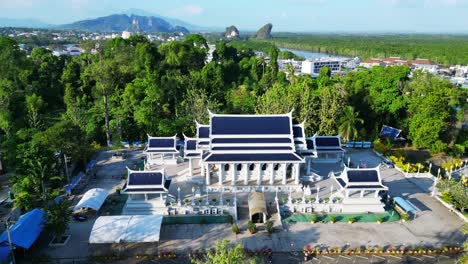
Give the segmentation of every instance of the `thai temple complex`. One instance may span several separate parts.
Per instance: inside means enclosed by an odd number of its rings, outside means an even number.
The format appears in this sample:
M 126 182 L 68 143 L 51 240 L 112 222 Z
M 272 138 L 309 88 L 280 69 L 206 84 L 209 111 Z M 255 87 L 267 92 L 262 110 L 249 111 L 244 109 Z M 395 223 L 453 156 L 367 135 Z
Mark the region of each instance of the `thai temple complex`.
M 287 194 L 289 198 L 283 209 L 295 212 L 330 212 L 347 213 L 370 212 L 384 212 L 384 205 L 381 201 L 380 193 L 389 189 L 381 181 L 379 168 L 349 168 L 344 163 L 344 152 L 339 135 L 315 135 L 307 137 L 304 128 L 304 123 L 293 123 L 292 113 L 263 115 L 219 114 L 209 112 L 209 123 L 203 125 L 195 120 L 196 134 L 193 138 L 184 135 L 183 143 L 178 145 L 178 137 L 160 137 L 148 136 L 148 142 L 145 148 L 145 170 L 141 171 L 128 170 L 127 182 L 120 193 L 130 195 L 127 206 L 141 206 L 143 202 L 150 203 L 152 212 L 174 214 L 221 213 L 226 212 L 236 216 L 237 195 L 232 203 L 224 203 L 222 194 L 249 194 L 249 203 L 259 204 L 257 200 L 261 200 L 261 209 L 266 202 L 265 193 L 270 193 L 278 198 L 278 193 Z M 186 208 L 181 204 L 181 189 L 178 187 L 178 197 L 170 196 L 169 191 L 171 181 L 165 174 L 164 166 L 176 165 L 185 161 L 189 162 L 185 180 L 197 185 L 190 190 L 182 190 L 192 194 L 190 206 Z M 313 172 L 315 164 L 342 164 L 343 170 L 339 173 L 330 171 L 327 177 L 333 179 L 332 184 L 325 197 L 319 197 L 320 187 L 314 183 L 325 178 Z M 209 195 L 220 195 L 220 202 L 217 207 L 210 206 Z M 292 196 L 302 197 L 303 203 L 293 204 Z M 314 197 L 314 203 L 305 203 L 306 196 Z M 261 211 L 263 216 L 258 219 L 266 219 L 266 211 Z M 201 195 L 206 193 L 206 200 L 200 200 Z M 163 208 L 153 209 L 158 206 Z

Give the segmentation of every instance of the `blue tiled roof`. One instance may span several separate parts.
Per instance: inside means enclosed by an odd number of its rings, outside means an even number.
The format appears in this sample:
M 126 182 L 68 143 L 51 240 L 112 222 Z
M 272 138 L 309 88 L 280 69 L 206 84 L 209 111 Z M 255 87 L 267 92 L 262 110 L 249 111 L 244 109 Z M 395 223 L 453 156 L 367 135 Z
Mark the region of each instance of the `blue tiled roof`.
M 255 161 L 259 162 L 282 161 L 299 162 L 303 160 L 296 155 L 291 153 L 255 153 L 251 154 L 212 154 L 204 161 L 213 162 L 233 162 L 248 161 L 250 162 Z
M 324 147 L 340 147 L 339 139 L 336 137 L 316 137 L 315 139 L 315 143 L 317 148 Z
M 198 137 L 201 138 L 209 138 L 210 130 L 211 129 L 207 126 L 202 126 L 198 128 Z
M 298 126 L 293 126 L 293 132 L 294 138 L 302 137 L 304 136 L 302 132 L 302 127 Z
M 348 181 L 351 182 L 379 182 L 378 173 L 376 170 L 349 170 L 347 171 Z
M 351 189 L 385 189 L 385 187 L 381 185 L 350 185 L 346 188 Z
M 289 116 L 277 116 L 273 115 L 269 116 L 257 116 L 253 115 L 248 117 L 244 116 L 234 116 L 214 116 L 211 120 L 212 135 L 253 135 L 257 134 L 260 135 L 289 134 L 291 133 L 291 120 Z
M 314 148 L 314 143 L 312 139 L 307 139 L 306 142 L 308 151 L 309 150 L 313 150 L 315 147 Z
M 196 140 L 187 140 L 186 144 L 187 148 L 186 150 L 196 150 Z
M 343 179 L 339 178 L 336 178 L 336 179 L 341 186 L 344 187 L 345 187 L 346 184 Z
M 216 138 L 212 140 L 213 145 L 214 144 L 219 144 L 221 143 L 225 144 L 229 144 L 234 143 L 232 144 L 252 143 L 291 143 L 291 139 L 289 138 Z
M 150 139 L 149 140 L 149 147 L 152 148 L 166 148 L 175 147 L 175 142 L 173 138 L 169 139 L 152 138 Z
M 212 150 L 222 151 L 223 150 L 263 150 L 294 150 L 290 147 L 278 147 L 274 146 L 270 147 L 264 147 L 255 146 L 251 147 L 213 147 Z
M 151 172 L 131 172 L 129 176 L 128 175 L 129 179 L 128 181 L 129 185 L 161 185 L 162 183 L 162 179 L 163 177 L 161 173 Z

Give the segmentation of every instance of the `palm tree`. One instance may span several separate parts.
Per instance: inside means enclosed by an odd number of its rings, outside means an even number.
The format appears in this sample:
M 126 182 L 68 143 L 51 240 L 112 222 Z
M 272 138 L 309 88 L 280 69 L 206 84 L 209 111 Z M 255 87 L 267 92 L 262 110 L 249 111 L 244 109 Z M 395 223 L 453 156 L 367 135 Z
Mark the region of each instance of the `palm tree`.
M 348 141 L 352 136 L 353 138 L 357 136 L 357 129 L 356 127 L 357 123 L 363 124 L 364 120 L 358 117 L 359 113 L 360 112 L 355 112 L 353 107 L 352 106 L 348 106 L 346 107 L 345 107 L 342 115 L 340 119 L 339 120 L 340 125 L 339 126 L 339 131 L 340 133 L 343 137 L 344 141 Z

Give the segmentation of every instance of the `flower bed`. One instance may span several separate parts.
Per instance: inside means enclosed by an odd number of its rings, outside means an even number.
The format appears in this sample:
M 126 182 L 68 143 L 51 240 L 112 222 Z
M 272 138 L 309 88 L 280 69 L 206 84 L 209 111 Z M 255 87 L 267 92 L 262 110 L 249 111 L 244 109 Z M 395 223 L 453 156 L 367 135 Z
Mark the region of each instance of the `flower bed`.
M 438 248 L 428 247 L 427 248 L 421 247 L 415 247 L 415 248 L 404 246 L 400 246 L 396 247 L 392 246 L 378 247 L 380 246 L 371 247 L 367 246 L 353 247 L 321 247 L 308 245 L 303 248 L 304 261 L 307 261 L 314 257 L 318 255 L 377 255 L 381 254 L 400 255 L 410 255 L 433 254 L 458 254 L 462 252 L 462 248 L 458 246 L 446 246 Z

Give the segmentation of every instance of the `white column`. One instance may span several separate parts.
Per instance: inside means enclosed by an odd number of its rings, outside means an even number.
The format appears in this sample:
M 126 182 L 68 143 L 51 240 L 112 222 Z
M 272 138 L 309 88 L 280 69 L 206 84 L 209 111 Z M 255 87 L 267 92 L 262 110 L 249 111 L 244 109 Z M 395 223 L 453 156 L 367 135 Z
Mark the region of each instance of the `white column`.
M 244 184 L 247 185 L 248 185 L 249 171 L 249 165 L 250 164 L 246 163 L 244 165 L 243 163 L 244 179 Z
M 295 164 L 294 166 L 295 170 L 295 177 L 294 182 L 296 185 L 299 184 L 300 172 L 300 166 L 299 164 Z
M 232 175 L 231 180 L 231 184 L 234 185 L 235 185 L 236 181 L 236 165 L 237 164 L 233 163 L 231 165 L 230 163 L 231 175 Z
M 256 164 L 255 167 L 256 165 L 257 177 L 257 185 L 261 185 L 262 179 L 262 169 L 261 171 L 262 164 Z
M 361 190 L 360 193 L 360 197 L 363 198 L 364 196 L 364 190 Z
M 205 175 L 206 177 L 206 185 L 210 185 L 211 184 L 210 181 L 210 164 L 206 164 L 203 169 L 207 168 L 206 169 Z
M 274 183 L 274 164 L 272 163 L 268 165 L 270 170 L 270 182 L 269 180 L 270 185 L 273 185 Z
M 193 177 L 193 159 L 189 159 L 189 176 L 192 177 Z
M 375 192 L 375 197 L 377 198 L 379 195 L 379 191 L 377 189 Z
M 219 184 L 222 186 L 223 184 L 224 168 L 224 164 L 219 164 L 218 177 Z
M 148 200 L 147 193 L 144 194 L 145 201 L 147 201 Z
M 287 165 L 286 163 L 281 165 L 282 169 L 282 184 L 286 184 L 287 182 Z
M 311 158 L 307 158 L 306 161 L 306 171 L 307 175 L 310 175 Z
M 346 190 L 345 193 L 345 197 L 349 197 L 349 190 Z
M 205 169 L 204 165 L 206 164 L 202 163 L 200 165 L 200 170 L 201 176 L 205 176 Z

